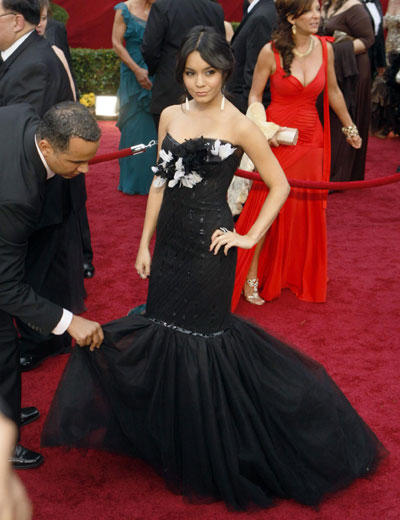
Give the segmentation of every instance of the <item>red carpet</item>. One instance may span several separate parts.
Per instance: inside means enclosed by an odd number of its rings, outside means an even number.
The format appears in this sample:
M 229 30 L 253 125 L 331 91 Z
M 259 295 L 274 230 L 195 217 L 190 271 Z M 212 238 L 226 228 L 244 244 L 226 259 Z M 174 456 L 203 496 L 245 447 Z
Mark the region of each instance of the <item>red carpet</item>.
M 39 470 L 19 472 L 34 503 L 34 520 L 220 520 L 224 519 L 285 520 L 397 520 L 400 516 L 400 355 L 398 350 L 400 342 L 400 183 L 389 186 L 329 195 L 328 205 L 329 273 L 328 300 L 326 304 L 312 304 L 299 301 L 287 291 L 277 300 L 260 308 L 241 301 L 238 311 L 306 352 L 324 364 L 330 373 L 391 453 L 371 480 L 360 480 L 347 489 L 326 499 L 318 512 L 288 501 L 282 501 L 273 509 L 246 514 L 229 513 L 223 504 L 189 505 L 166 489 L 162 480 L 145 464 L 140 461 L 100 452 L 56 449 L 42 449 L 46 462 Z M 102 322 L 124 315 L 129 309 L 145 300 L 147 283 L 139 280 L 133 267 L 147 199 L 143 196 L 126 196 L 117 191 L 119 165 L 115 162 L 94 166 L 87 177 L 89 200 L 88 210 L 95 256 L 96 276 L 86 283 L 88 294 L 88 316 Z M 23 405 L 37 405 L 42 414 L 42 419 L 22 429 L 22 444 L 39 451 L 39 438 L 44 418 L 66 361 L 65 355 L 47 361 L 39 368 L 23 375 Z M 399 141 L 370 139 L 367 178 L 393 174 L 400 161 Z M 101 154 L 117 149 L 119 135 L 113 123 L 104 122 Z

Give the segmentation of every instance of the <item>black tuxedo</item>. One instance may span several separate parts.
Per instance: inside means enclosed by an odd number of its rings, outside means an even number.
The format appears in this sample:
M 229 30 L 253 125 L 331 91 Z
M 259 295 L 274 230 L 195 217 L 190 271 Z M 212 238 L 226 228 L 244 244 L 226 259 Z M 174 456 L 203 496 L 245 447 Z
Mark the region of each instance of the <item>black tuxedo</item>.
M 277 23 L 277 15 L 274 2 L 273 0 L 260 0 L 249 13 L 246 13 L 234 34 L 231 43 L 236 62 L 234 72 L 231 79 L 228 84 L 228 90 L 233 96 L 233 102 L 241 111 L 246 112 L 248 102 L 248 98 L 251 87 L 253 74 L 259 53 L 264 45 L 270 41 L 272 33 Z M 269 89 L 265 90 L 263 101 L 266 107 L 270 100 Z
M 26 257 L 26 280 L 39 294 L 75 312 L 80 312 L 84 309 L 83 264 L 82 248 L 76 214 L 85 206 L 86 194 L 84 176 L 79 176 L 70 182 L 57 176 L 46 183 L 46 194 L 40 218 L 35 233 L 31 235 L 28 251 Z M 4 61 L 0 69 L 0 107 L 26 102 L 33 106 L 40 117 L 56 103 L 73 99 L 69 79 L 64 67 L 54 52 L 47 40 L 33 31 L 11 56 Z M 22 345 L 23 354 L 37 353 L 36 348 L 47 339 L 35 333 L 19 321 L 20 332 L 23 338 Z M 70 338 L 54 338 L 46 347 L 51 353 L 64 350 L 64 342 L 69 342 Z M 74 257 L 68 255 L 69 245 L 67 241 L 73 234 L 77 235 L 73 247 Z M 78 280 L 76 286 L 71 286 L 71 280 Z
M 48 109 L 58 102 L 73 99 L 68 76 L 62 64 L 47 41 L 34 31 L 3 64 L 0 69 L 0 106 L 7 106 L 11 104 L 29 102 L 36 110 L 39 116 L 43 116 Z
M 368 53 L 370 60 L 371 66 L 371 70 L 372 78 L 374 78 L 377 73 L 377 68 L 386 68 L 386 59 L 385 42 L 383 24 L 383 13 L 382 6 L 380 0 L 362 0 L 369 13 L 371 18 L 371 23 L 375 29 L 373 18 L 368 8 L 368 3 L 371 3 L 375 5 L 380 15 L 381 19 L 379 26 L 378 31 L 375 37 L 375 41 L 373 45 L 368 49 Z
M 175 77 L 176 54 L 185 34 L 196 25 L 213 26 L 220 34 L 225 35 L 224 20 L 224 14 L 221 6 L 210 0 L 156 0 L 151 8 L 144 35 L 142 47 L 142 52 L 150 74 L 155 76 L 152 92 L 151 113 L 160 114 L 165 107 L 179 103 L 184 92 L 183 88 L 176 82 Z
M 18 425 L 20 413 L 20 383 L 19 354 L 17 344 L 17 333 L 13 323 L 13 317 L 17 317 L 34 330 L 46 335 L 50 334 L 61 318 L 63 311 L 61 307 L 39 296 L 25 281 L 25 262 L 30 238 L 37 228 L 44 200 L 47 174 L 36 148 L 34 137 L 39 120 L 33 108 L 26 104 L 0 108 L 0 152 L 2 164 L 0 171 L 0 347 L 0 396 L 6 403 L 11 412 L 11 417 Z

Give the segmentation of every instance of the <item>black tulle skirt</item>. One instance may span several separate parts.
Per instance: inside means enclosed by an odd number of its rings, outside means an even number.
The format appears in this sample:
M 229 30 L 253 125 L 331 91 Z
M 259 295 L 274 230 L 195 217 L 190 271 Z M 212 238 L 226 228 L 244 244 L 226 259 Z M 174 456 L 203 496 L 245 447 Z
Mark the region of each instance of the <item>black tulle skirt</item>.
M 44 428 L 43 444 L 105 449 L 141 458 L 153 466 L 163 477 L 171 489 L 193 501 L 224 500 L 228 507 L 239 510 L 272 506 L 275 498 L 291 498 L 308 505 L 317 505 L 325 494 L 346 486 L 358 477 L 367 476 L 375 469 L 385 450 L 320 364 L 281 342 L 256 326 L 234 316 L 224 332 L 207 335 L 196 334 L 152 320 L 145 316 L 132 315 L 105 325 L 105 342 L 99 350 L 74 348 L 54 400 Z

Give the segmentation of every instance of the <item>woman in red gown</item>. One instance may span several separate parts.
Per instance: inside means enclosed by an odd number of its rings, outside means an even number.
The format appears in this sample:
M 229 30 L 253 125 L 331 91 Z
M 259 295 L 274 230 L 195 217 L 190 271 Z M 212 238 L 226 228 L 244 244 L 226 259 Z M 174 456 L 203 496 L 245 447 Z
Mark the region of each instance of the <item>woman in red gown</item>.
M 341 120 L 348 143 L 355 148 L 361 147 L 361 140 L 348 112 L 341 92 L 337 85 L 333 63 L 333 54 L 330 44 L 315 35 L 318 30 L 320 18 L 320 8 L 318 0 L 277 0 L 276 5 L 280 22 L 272 43 L 267 44 L 260 52 L 254 74 L 248 103 L 259 102 L 269 78 L 272 100 L 267 110 L 267 120 L 284 127 L 291 127 L 300 130 L 296 146 L 282 145 L 274 148 L 274 152 L 288 178 L 315 181 L 329 180 L 330 150 L 329 123 L 323 129 L 315 106 L 318 95 L 324 90 L 324 120 L 329 122 L 329 104 Z M 239 250 L 232 309 L 236 306 L 243 290 L 246 299 L 252 303 L 260 305 L 279 296 L 283 288 L 289 288 L 301 300 L 312 302 L 322 302 L 326 301 L 327 275 L 327 245 L 325 212 L 326 204 L 326 191 L 293 188 L 283 208 L 264 239 L 253 250 Z M 251 227 L 267 195 L 267 189 L 260 182 L 254 182 L 246 203 L 236 225 L 237 232 L 242 234 Z M 275 137 L 270 144 L 278 145 Z

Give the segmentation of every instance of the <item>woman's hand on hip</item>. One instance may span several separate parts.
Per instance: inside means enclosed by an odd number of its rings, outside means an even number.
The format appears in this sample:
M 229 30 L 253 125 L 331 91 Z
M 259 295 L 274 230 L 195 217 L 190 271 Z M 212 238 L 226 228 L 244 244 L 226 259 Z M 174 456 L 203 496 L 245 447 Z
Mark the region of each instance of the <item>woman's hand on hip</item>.
M 235 247 L 246 249 L 250 249 L 256 245 L 255 240 L 247 235 L 242 235 L 238 234 L 235 230 L 230 231 L 223 227 L 221 227 L 214 232 L 211 238 L 211 244 L 209 250 L 216 256 L 222 247 L 225 255 L 227 255 L 230 248 Z

